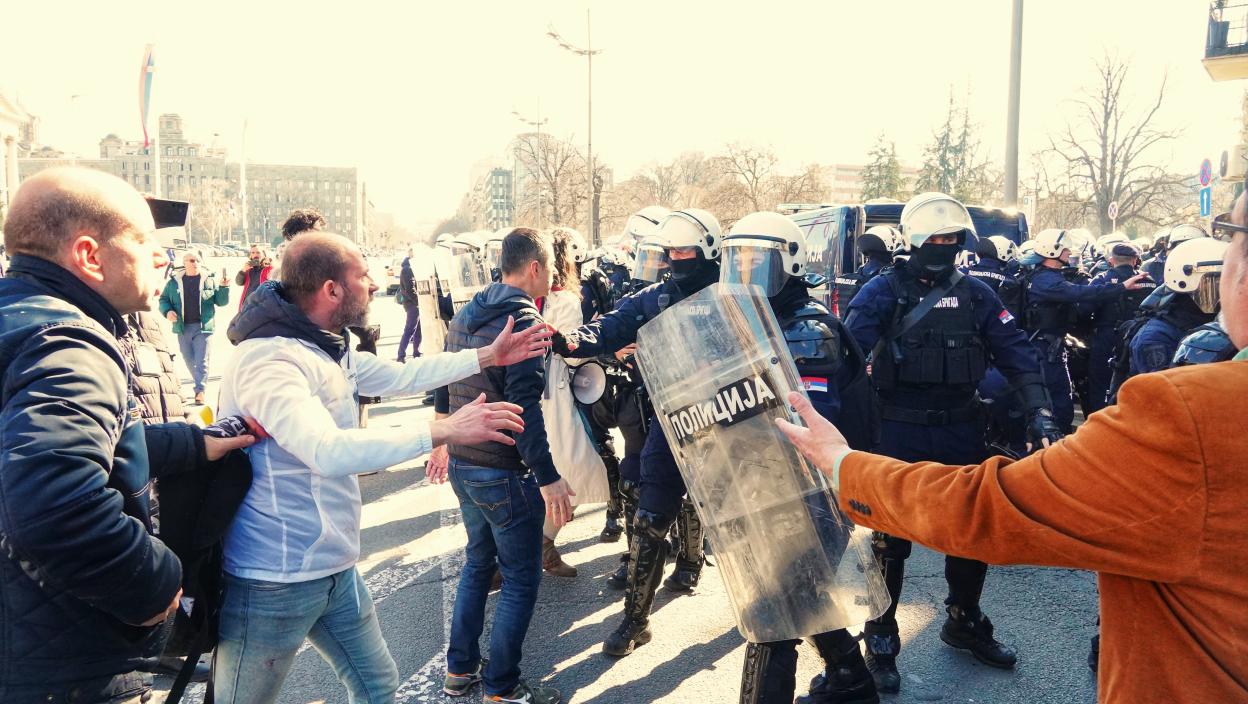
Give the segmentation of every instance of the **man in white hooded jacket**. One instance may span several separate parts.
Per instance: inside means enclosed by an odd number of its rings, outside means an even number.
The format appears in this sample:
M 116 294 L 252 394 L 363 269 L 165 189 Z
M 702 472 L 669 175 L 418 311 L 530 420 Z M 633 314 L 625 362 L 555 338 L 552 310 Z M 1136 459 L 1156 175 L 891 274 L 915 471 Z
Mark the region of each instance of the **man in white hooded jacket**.
M 254 481 L 227 537 L 225 549 L 226 586 L 215 672 L 216 698 L 224 704 L 275 702 L 298 649 L 306 637 L 333 668 L 347 688 L 351 702 L 391 702 L 398 685 L 398 671 L 382 637 L 371 599 L 355 565 L 359 557 L 361 500 L 357 475 L 411 460 L 444 443 L 515 442 L 503 431 L 521 432 L 520 408 L 511 404 L 474 402 L 448 418 L 399 429 L 358 427 L 358 396 L 411 395 L 472 375 L 489 366 L 511 364 L 545 353 L 550 332 L 537 328 L 514 334 L 509 324 L 488 348 L 423 357 L 403 365 L 349 349 L 343 333 L 346 326 L 366 324 L 369 300 L 376 289 L 359 249 L 340 235 L 308 232 L 290 244 L 284 257 L 282 282 L 266 283 L 253 294 L 227 332 L 237 349 L 224 374 L 220 408 L 222 415 L 240 414 L 255 418 L 269 436 L 250 449 Z

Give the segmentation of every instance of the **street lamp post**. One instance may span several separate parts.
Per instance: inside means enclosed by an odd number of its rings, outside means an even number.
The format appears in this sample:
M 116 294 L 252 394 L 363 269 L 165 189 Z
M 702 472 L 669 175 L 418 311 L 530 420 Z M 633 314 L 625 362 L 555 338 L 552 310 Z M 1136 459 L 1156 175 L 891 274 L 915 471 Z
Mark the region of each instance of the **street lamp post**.
M 587 229 L 591 245 L 595 247 L 599 244 L 598 221 L 596 210 L 596 198 L 597 184 L 594 172 L 594 164 L 592 146 L 592 58 L 603 50 L 592 50 L 592 25 L 590 21 L 590 12 L 587 7 L 587 48 L 580 48 L 571 44 L 557 33 L 553 26 L 549 28 L 547 34 L 562 48 L 578 56 L 584 56 L 587 60 L 587 167 L 588 194 L 587 215 L 588 224 Z
M 1005 206 L 1016 207 L 1018 203 L 1017 193 L 1018 185 L 1018 149 L 1022 48 L 1023 0 L 1014 0 L 1012 18 L 1010 73 L 1009 88 L 1009 102 L 1007 114 L 1007 139 L 1005 160 L 1006 164 L 1004 190 Z
M 536 179 L 538 191 L 537 196 L 537 226 L 539 230 L 543 227 L 542 186 L 542 177 L 540 165 L 534 163 L 537 168 Z M 542 127 L 549 119 L 547 118 L 532 121 L 513 109 L 512 115 L 535 130 L 538 136 L 539 146 L 544 149 L 545 145 L 541 143 Z M 518 184 L 518 169 L 513 169 L 513 207 L 517 207 Z M 537 154 L 535 151 L 534 155 L 536 163 Z

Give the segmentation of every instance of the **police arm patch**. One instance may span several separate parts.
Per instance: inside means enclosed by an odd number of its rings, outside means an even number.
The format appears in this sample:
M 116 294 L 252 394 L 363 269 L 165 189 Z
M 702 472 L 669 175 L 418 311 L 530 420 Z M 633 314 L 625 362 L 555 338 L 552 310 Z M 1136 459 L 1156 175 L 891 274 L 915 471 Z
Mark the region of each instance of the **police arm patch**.
M 827 393 L 829 388 L 828 385 L 828 379 L 825 377 L 803 376 L 801 379 L 805 390 L 809 392 L 818 392 Z
M 1013 315 L 1006 309 L 1002 309 L 997 317 L 1002 324 L 1007 324 L 1015 319 Z

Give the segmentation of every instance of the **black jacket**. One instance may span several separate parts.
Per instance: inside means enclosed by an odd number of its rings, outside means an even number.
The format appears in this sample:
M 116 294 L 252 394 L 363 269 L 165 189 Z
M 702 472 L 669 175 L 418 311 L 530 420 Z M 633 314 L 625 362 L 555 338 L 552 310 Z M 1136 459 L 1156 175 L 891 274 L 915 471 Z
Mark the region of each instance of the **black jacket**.
M 410 307 L 418 305 L 418 294 L 415 282 L 414 273 L 410 264 L 410 257 L 403 259 L 401 266 L 399 281 L 399 291 L 398 289 L 399 302 L 405 306 Z
M 39 692 L 61 691 L 65 683 L 93 682 L 136 669 L 144 658 L 158 654 L 164 629 L 133 626 L 166 609 L 178 589 L 182 570 L 175 555 L 149 532 L 149 449 L 137 404 L 127 387 L 128 364 L 118 340 L 127 333 L 125 320 L 102 298 L 59 266 L 31 256 L 15 256 L 7 278 L 0 281 L 0 702 L 34 701 Z M 185 443 L 151 442 L 152 465 L 178 467 L 195 459 L 159 456 Z
M 493 442 L 472 446 L 450 444 L 448 448 L 450 456 L 475 465 L 521 471 L 532 469 L 541 487 L 560 479 L 551 456 L 540 402 L 546 386 L 545 359 L 539 357 L 506 367 L 492 367 L 437 391 L 439 411 L 453 413 L 485 392 L 487 402 L 507 401 L 523 407 L 524 431 L 517 437 L 515 447 Z M 452 352 L 483 347 L 492 343 L 504 327 L 509 315 L 515 318 L 514 331 L 518 332 L 543 321 L 531 298 L 520 289 L 501 283 L 494 283 L 479 293 L 456 314 L 449 327 L 445 351 Z

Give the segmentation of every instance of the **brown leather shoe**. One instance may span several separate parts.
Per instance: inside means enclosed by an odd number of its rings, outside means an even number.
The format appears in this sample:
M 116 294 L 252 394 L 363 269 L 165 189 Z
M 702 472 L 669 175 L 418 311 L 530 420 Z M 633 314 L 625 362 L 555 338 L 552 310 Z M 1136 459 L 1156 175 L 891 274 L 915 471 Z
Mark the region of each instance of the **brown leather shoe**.
M 553 540 L 543 537 L 543 569 L 550 574 L 561 577 L 575 577 L 579 574 L 576 568 L 565 563 L 562 559 L 560 554 L 554 544 Z
M 200 405 L 204 405 L 205 396 L 204 392 L 197 392 L 194 397 L 195 404 Z

